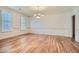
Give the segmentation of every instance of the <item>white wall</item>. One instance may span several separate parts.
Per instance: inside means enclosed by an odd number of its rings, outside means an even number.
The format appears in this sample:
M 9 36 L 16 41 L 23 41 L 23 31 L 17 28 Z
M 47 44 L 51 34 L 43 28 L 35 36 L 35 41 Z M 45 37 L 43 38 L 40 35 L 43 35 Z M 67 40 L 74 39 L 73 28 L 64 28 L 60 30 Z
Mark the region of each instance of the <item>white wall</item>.
M 76 31 L 75 36 L 76 36 L 75 39 L 78 43 L 79 41 L 79 7 L 77 7 L 74 9 L 74 13 L 76 16 L 75 27 L 75 33 Z
M 56 35 L 66 36 L 71 37 L 72 35 L 72 19 L 71 15 L 72 17 L 72 12 L 70 12 L 68 13 L 59 14 L 53 15 L 47 15 L 43 17 L 39 20 L 37 20 L 33 18 L 31 18 L 30 23 L 31 29 L 31 33 L 43 34 Z
M 13 17 L 12 18 L 12 24 L 13 22 L 12 27 L 12 31 L 10 32 L 2 33 L 0 30 L 0 39 L 6 38 L 14 36 L 19 35 L 26 33 L 28 33 L 29 27 L 29 19 L 30 18 L 26 17 L 27 21 L 26 19 L 27 24 L 26 22 L 27 26 L 26 31 L 20 31 L 20 16 L 22 15 L 24 15 L 11 9 L 5 8 L 6 7 L 2 8 L 1 9 L 0 8 L 1 12 L 7 11 L 11 12 Z M 0 20 L 1 20 L 1 19 L 0 18 Z
M 12 17 L 13 23 L 12 32 L 4 33 L 0 32 L 0 39 L 6 38 L 9 37 L 18 35 L 26 33 L 30 33 L 43 34 L 56 35 L 66 36 L 71 37 L 72 35 L 72 20 L 71 15 L 72 17 L 72 12 L 68 12 L 67 14 L 67 12 L 62 14 L 48 15 L 46 15 L 39 20 L 37 20 L 33 18 L 30 19 L 30 23 L 28 17 L 26 17 L 27 21 L 27 27 L 26 31 L 22 32 L 21 30 L 20 32 L 19 25 L 20 27 L 19 23 L 20 19 L 19 16 L 22 15 L 22 14 L 13 10 L 7 8 L 3 8 L 2 11 L 8 11 L 12 13 L 13 15 L 13 19 Z

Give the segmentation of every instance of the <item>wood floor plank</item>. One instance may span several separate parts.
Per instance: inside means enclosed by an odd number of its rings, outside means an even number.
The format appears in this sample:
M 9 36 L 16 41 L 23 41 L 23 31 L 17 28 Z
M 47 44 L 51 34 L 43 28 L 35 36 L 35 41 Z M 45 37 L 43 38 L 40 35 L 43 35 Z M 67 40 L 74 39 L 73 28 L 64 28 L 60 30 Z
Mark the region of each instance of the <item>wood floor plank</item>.
M 13 53 L 78 53 L 79 51 L 79 43 L 77 42 L 73 42 L 71 38 L 62 36 L 47 35 L 42 35 L 32 34 L 28 34 L 30 35 L 25 35 L 19 36 L 12 38 L 8 39 L 0 40 L 0 52 L 3 53 L 1 52 L 6 53 L 10 53 L 8 52 Z

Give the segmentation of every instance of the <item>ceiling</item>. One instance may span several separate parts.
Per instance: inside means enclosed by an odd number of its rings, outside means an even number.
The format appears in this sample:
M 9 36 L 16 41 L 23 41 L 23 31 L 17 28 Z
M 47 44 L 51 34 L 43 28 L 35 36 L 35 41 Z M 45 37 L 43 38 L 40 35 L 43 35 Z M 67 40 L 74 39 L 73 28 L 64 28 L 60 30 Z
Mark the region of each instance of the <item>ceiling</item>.
M 40 6 L 40 8 L 39 8 L 41 13 L 46 14 L 44 15 L 57 14 L 66 12 L 70 12 L 75 8 L 73 6 Z M 22 13 L 28 16 L 32 16 L 37 10 L 36 11 L 36 6 L 9 6 L 9 8 L 13 9 Z

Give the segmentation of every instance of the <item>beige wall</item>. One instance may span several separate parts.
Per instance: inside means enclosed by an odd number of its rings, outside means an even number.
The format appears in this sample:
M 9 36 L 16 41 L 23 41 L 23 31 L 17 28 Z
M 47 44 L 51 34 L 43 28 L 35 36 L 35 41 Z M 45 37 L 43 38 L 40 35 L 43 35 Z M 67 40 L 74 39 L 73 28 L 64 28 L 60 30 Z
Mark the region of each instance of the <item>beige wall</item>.
M 30 23 L 31 21 L 30 25 L 31 23 L 31 31 L 32 33 L 43 34 L 56 35 L 66 36 L 71 37 L 72 35 L 72 20 L 71 15 L 72 17 L 72 12 L 67 12 L 69 13 L 65 12 L 67 13 L 53 15 L 47 15 L 43 17 L 39 20 L 37 20 L 33 18 L 31 18 Z
M 14 36 L 26 33 L 28 33 L 29 29 L 29 17 L 28 17 L 24 15 L 26 18 L 26 25 L 27 23 L 26 27 L 27 25 L 26 31 L 20 31 L 20 16 L 24 14 L 22 14 L 13 10 L 9 9 L 5 7 L 4 7 L 0 9 L 2 13 L 3 12 L 6 11 L 11 12 L 13 17 L 12 16 L 12 21 L 13 25 L 12 23 L 13 27 L 12 25 L 12 31 L 10 32 L 2 33 L 0 30 L 0 39 L 1 39 Z M 1 20 L 1 19 L 0 18 L 0 20 Z

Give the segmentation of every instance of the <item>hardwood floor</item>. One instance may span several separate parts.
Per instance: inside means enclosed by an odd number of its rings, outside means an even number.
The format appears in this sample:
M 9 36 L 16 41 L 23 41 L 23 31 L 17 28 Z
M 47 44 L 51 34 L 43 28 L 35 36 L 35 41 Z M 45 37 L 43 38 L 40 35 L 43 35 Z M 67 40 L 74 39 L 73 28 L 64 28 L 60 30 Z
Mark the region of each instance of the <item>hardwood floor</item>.
M 24 35 L 12 38 L 1 40 L 0 41 L 0 52 L 9 53 L 9 52 L 14 53 L 26 53 L 24 52 L 31 53 L 78 53 L 79 51 L 79 43 L 73 42 L 72 43 L 71 38 L 60 36 L 45 35 L 40 35 L 30 34 L 28 35 Z

